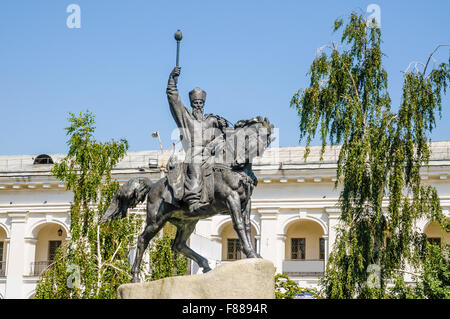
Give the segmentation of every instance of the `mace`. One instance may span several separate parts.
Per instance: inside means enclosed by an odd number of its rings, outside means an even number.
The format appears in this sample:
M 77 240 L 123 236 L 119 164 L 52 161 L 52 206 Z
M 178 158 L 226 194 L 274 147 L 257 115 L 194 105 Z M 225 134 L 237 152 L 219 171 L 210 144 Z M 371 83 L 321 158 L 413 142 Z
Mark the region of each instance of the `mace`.
M 179 29 L 175 32 L 174 37 L 177 42 L 177 46 L 176 63 L 177 68 L 179 65 L 179 56 L 180 42 L 182 39 L 182 34 L 180 30 Z M 175 83 L 177 83 L 178 76 L 175 79 L 174 77 Z

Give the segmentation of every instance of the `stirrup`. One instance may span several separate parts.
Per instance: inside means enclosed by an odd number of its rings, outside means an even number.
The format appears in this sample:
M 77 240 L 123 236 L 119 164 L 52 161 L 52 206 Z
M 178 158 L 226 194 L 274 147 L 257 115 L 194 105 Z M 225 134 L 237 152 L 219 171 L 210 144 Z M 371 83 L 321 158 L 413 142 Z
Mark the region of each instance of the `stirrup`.
M 209 203 L 205 202 L 199 202 L 195 203 L 190 206 L 189 207 L 189 211 L 192 213 L 206 207 L 210 205 Z

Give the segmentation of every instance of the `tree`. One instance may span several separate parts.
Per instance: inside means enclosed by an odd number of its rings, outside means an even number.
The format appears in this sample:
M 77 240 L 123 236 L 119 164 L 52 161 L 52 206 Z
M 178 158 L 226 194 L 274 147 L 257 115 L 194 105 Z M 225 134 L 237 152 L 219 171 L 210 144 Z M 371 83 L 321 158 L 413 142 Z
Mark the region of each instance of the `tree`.
M 423 271 L 419 281 L 415 288 L 416 295 L 420 298 L 439 299 L 450 299 L 450 262 L 448 257 L 450 252 L 450 245 L 446 245 L 442 248 L 436 245 L 427 244 L 427 248 L 425 253 L 424 260 Z
M 142 219 L 134 214 L 126 218 L 100 225 L 98 221 L 106 210 L 114 194 L 119 187 L 119 183 L 111 179 L 111 170 L 124 156 L 128 148 L 127 140 L 113 141 L 102 143 L 98 142 L 93 138 L 95 119 L 92 113 L 88 111 L 77 116 L 71 112 L 69 118 L 70 126 L 66 128 L 67 133 L 69 150 L 66 157 L 60 162 L 55 164 L 51 172 L 59 180 L 64 182 L 68 191 L 73 191 L 73 201 L 70 208 L 70 240 L 58 250 L 55 261 L 42 276 L 37 287 L 36 298 L 115 298 L 117 288 L 120 284 L 127 283 L 131 277 L 130 266 L 128 262 L 128 254 L 141 227 Z
M 151 244 L 150 255 L 150 276 L 146 279 L 156 280 L 168 277 L 186 275 L 188 262 L 187 257 L 173 253 L 172 246 L 175 235 L 175 230 L 174 226 L 170 224 L 166 224 L 156 240 L 153 240 Z
M 292 280 L 285 274 L 276 274 L 274 278 L 275 282 L 275 299 L 294 299 L 295 295 L 302 293 L 311 293 L 315 299 L 319 297 L 318 293 L 315 289 L 307 288 L 303 288 L 299 286 L 296 282 Z
M 386 284 L 389 280 L 404 275 L 401 271 L 407 264 L 421 272 L 424 265 L 423 252 L 426 245 L 425 236 L 414 227 L 420 217 L 438 221 L 444 229 L 449 230 L 449 224 L 442 212 L 437 191 L 433 187 L 421 184 L 420 167 L 428 164 L 431 154 L 428 135 L 436 125 L 434 116 L 441 113 L 441 96 L 445 93 L 450 77 L 450 61 L 428 71 L 428 61 L 420 72 L 417 67 L 404 73 L 403 94 L 401 104 L 396 112 L 391 109 L 391 100 L 388 93 L 388 75 L 382 64 L 381 31 L 376 27 L 369 27 L 364 17 L 353 12 L 344 25 L 344 19 L 335 20 L 334 31 L 342 30 L 340 42 L 323 48 L 332 50 L 328 56 L 324 51 L 315 58 L 310 68 L 310 87 L 296 92 L 291 101 L 291 106 L 297 109 L 300 120 L 300 140 L 306 136 L 305 161 L 308 155 L 310 143 L 319 129 L 322 143 L 322 157 L 327 143 L 341 144 L 338 158 L 335 187 L 341 184 L 339 204 L 341 210 L 340 223 L 335 244 L 330 256 L 322 282 L 325 295 L 329 298 L 382 298 L 386 296 Z
M 389 289 L 389 297 L 393 298 L 408 299 L 418 298 L 437 299 L 450 299 L 450 262 L 448 257 L 450 252 L 450 245 L 446 245 L 442 248 L 434 244 L 427 244 L 423 258 L 423 270 L 418 279 L 417 284 L 413 287 L 407 285 L 401 276 L 397 276 L 395 279 L 395 285 Z

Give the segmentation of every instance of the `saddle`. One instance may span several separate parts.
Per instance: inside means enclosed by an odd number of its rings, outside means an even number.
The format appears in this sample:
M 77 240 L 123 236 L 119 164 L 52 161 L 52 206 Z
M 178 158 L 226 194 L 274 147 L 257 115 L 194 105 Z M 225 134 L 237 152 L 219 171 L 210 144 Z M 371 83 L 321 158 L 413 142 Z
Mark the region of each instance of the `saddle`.
M 167 171 L 167 179 L 169 187 L 172 189 L 173 196 L 176 201 L 181 201 L 184 196 L 184 186 L 187 166 L 184 162 L 179 160 L 176 155 L 172 155 L 169 160 L 166 167 Z M 207 161 L 202 164 L 202 181 L 201 202 L 211 202 L 214 198 L 214 183 L 213 164 L 209 161 Z

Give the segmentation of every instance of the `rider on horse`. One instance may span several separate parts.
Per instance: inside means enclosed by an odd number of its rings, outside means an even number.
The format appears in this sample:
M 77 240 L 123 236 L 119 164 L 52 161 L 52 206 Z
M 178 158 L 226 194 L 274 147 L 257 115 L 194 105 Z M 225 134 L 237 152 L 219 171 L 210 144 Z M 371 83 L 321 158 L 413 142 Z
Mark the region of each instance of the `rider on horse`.
M 221 117 L 211 114 L 204 115 L 203 110 L 206 97 L 206 92 L 199 88 L 196 88 L 189 92 L 190 103 L 192 108 L 192 113 L 184 106 L 180 98 L 176 84 L 175 78 L 179 76 L 180 72 L 180 67 L 175 67 L 170 74 L 167 89 L 166 91 L 170 108 L 172 115 L 180 131 L 180 138 L 184 149 L 186 153 L 185 157 L 186 171 L 184 186 L 184 195 L 183 199 L 188 205 L 190 212 L 205 208 L 210 204 L 201 200 L 201 196 L 203 184 L 202 175 L 202 165 L 211 154 L 205 154 L 205 149 L 209 143 L 218 137 L 223 135 L 225 130 L 229 125 L 228 121 Z

